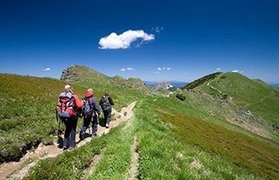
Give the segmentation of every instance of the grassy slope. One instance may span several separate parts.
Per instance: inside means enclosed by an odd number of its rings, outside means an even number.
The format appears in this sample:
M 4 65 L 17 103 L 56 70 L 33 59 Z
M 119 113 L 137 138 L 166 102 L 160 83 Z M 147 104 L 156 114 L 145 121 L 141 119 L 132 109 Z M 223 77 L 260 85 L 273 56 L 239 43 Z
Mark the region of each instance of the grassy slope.
M 254 177 L 250 172 L 235 165 L 217 154 L 209 152 L 195 145 L 186 143 L 180 140 L 181 136 L 175 131 L 176 125 L 174 124 L 167 124 L 163 123 L 164 118 L 161 119 L 162 113 L 155 113 L 160 109 L 156 108 L 149 108 L 145 109 L 146 106 L 150 106 L 151 101 L 142 101 L 136 110 L 137 124 L 137 133 L 139 144 L 138 150 L 140 155 L 139 168 L 141 179 L 183 179 L 206 178 L 235 178 L 240 177 L 246 179 Z M 197 161 L 200 167 L 194 165 Z
M 213 177 L 218 178 L 235 178 L 239 177 L 247 179 L 258 177 L 274 177 L 278 176 L 278 145 L 255 136 L 243 131 L 236 127 L 229 125 L 221 120 L 216 120 L 199 110 L 198 107 L 193 107 L 170 98 L 162 98 L 146 96 L 137 91 L 127 88 L 119 88 L 113 86 L 82 82 L 74 82 L 75 86 L 81 86 L 81 92 L 85 88 L 92 87 L 102 91 L 109 90 L 116 99 L 118 109 L 131 101 L 141 99 L 136 109 L 135 128 L 139 143 L 138 148 L 140 155 L 140 165 L 139 169 L 141 178 L 156 179 L 163 177 L 168 179 L 179 178 Z M 105 156 L 101 163 L 103 167 L 120 166 L 113 168 L 114 172 L 109 169 L 98 166 L 96 173 L 99 177 L 104 177 L 103 174 L 108 172 L 107 177 L 114 177 L 114 175 L 122 179 L 126 176 L 125 172 L 129 164 L 130 160 L 128 148 L 131 143 L 131 137 L 133 131 L 122 134 L 122 126 L 116 129 L 106 136 L 94 140 L 86 146 L 69 153 L 63 154 L 54 159 L 44 160 L 29 174 L 28 179 L 34 179 L 37 177 L 43 177 L 53 179 L 58 179 L 62 178 L 73 179 L 81 177 L 88 168 L 91 159 L 103 149 Z M 119 150 L 119 152 L 115 152 L 118 141 L 123 141 L 124 148 Z M 63 83 L 59 81 L 53 80 L 60 83 L 63 89 Z M 194 166 L 198 163 L 202 166 Z M 54 107 L 50 104 L 50 108 Z
M 258 137 L 256 138 L 252 135 L 246 136 L 248 135 L 239 132 L 241 131 L 229 128 L 225 128 L 218 123 L 216 124 L 209 121 L 204 121 L 199 118 L 198 111 L 174 102 L 170 99 L 166 99 L 162 100 L 158 99 L 157 101 L 149 101 L 150 105 L 154 106 L 155 111 L 158 114 L 159 118 L 169 123 L 174 126 L 176 137 L 185 144 L 193 146 L 197 146 L 208 152 L 215 154 L 241 167 L 244 167 L 248 170 L 263 177 L 271 177 L 275 178 L 278 174 L 279 166 L 279 148 L 278 144 Z M 195 110 L 197 112 L 192 114 Z
M 199 111 L 178 103 L 173 99 L 161 98 L 154 101 L 154 98 L 148 97 L 143 97 L 136 107 L 136 118 L 134 122 L 135 134 L 138 138 L 138 151 L 140 156 L 139 163 L 139 171 L 141 179 L 156 179 L 160 178 L 169 179 L 209 178 L 232 178 L 253 179 L 261 177 L 268 178 L 273 178 L 278 176 L 279 162 L 278 154 L 279 150 L 278 145 L 271 142 L 264 143 L 265 140 L 260 141 L 252 136 L 244 135 L 236 131 L 230 130 L 219 125 L 201 120 L 193 115 L 202 116 Z M 126 179 L 131 156 L 129 146 L 130 148 L 133 132 L 133 128 L 128 130 L 123 130 L 122 126 L 109 135 L 109 139 L 98 138 L 105 144 L 102 151 L 103 157 L 94 174 L 89 177 L 110 178 L 118 177 L 120 179 Z M 76 150 L 71 156 L 61 155 L 55 159 L 42 161 L 32 172 L 29 177 L 40 177 L 44 173 L 49 172 L 45 178 L 50 178 L 52 174 L 59 174 L 60 168 L 70 170 L 63 176 L 68 177 L 72 176 L 72 164 L 88 164 L 88 159 L 93 158 L 94 154 L 85 154 L 86 150 Z M 82 175 L 88 170 L 87 166 L 75 166 L 77 174 Z M 94 139 L 93 145 L 87 145 L 83 148 L 90 150 L 94 145 Z
M 57 101 L 57 96 L 64 89 L 65 82 L 59 80 L 47 78 L 40 78 L 23 76 L 6 74 L 0 74 L 0 78 L 1 82 L 0 87 L 0 133 L 1 137 L 0 142 L 0 162 L 6 161 L 17 160 L 25 154 L 27 150 L 41 142 L 44 142 L 45 144 L 52 143 L 53 135 L 57 129 L 57 125 L 54 111 Z M 104 91 L 110 91 L 112 96 L 115 101 L 115 108 L 118 110 L 135 100 L 138 99 L 139 92 L 133 91 L 129 88 L 124 88 L 107 85 L 102 85 L 93 83 L 71 82 L 69 83 L 74 85 L 74 91 L 78 94 L 80 98 L 82 97 L 87 88 L 94 88 L 97 100 L 100 98 Z M 127 94 L 124 97 L 123 94 Z
M 1 138 L 0 141 L 0 149 L 1 161 L 17 160 L 29 149 L 42 141 L 46 144 L 51 143 L 57 126 L 54 110 L 57 102 L 57 97 L 64 87 L 64 82 L 58 80 L 47 78 L 39 78 L 5 74 L 0 74 L 0 82 L 1 80 L 0 89 L 0 133 Z M 75 86 L 74 89 L 80 97 L 87 89 Z
M 246 107 L 251 110 L 255 113 L 261 116 L 266 120 L 278 126 L 279 121 L 279 111 L 276 110 L 279 109 L 279 91 L 261 82 L 249 79 L 237 73 L 226 73 L 219 75 L 219 77 L 212 80 L 211 85 L 217 89 L 223 92 L 223 93 L 232 97 L 234 102 L 241 106 Z M 198 88 L 206 91 L 211 92 L 206 84 L 199 86 Z

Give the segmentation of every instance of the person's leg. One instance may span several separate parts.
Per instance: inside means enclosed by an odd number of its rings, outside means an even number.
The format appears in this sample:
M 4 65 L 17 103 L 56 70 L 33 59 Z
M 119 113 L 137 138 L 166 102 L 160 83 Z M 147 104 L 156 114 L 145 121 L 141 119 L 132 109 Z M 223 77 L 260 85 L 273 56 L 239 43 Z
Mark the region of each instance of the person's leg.
M 98 116 L 93 116 L 92 121 L 92 132 L 93 130 L 92 134 L 95 136 L 97 136 L 98 121 Z
M 64 135 L 63 148 L 66 149 L 69 147 L 69 139 L 71 128 L 69 121 L 69 119 L 67 119 L 63 120 L 63 121 L 65 125 L 65 131 Z
M 80 135 L 80 139 L 84 139 L 84 134 L 85 136 L 86 131 L 88 128 L 90 124 L 91 118 L 89 117 L 84 117 L 83 125 L 81 129 Z
M 103 111 L 104 115 L 104 122 L 106 127 L 108 128 L 108 116 L 109 114 L 107 110 L 105 110 Z
M 109 126 L 111 119 L 111 110 L 112 109 L 108 110 L 107 118 L 107 122 Z
M 78 116 L 74 116 L 70 119 L 71 129 L 70 134 L 70 138 L 69 147 L 72 148 L 76 146 L 76 130 L 78 118 Z

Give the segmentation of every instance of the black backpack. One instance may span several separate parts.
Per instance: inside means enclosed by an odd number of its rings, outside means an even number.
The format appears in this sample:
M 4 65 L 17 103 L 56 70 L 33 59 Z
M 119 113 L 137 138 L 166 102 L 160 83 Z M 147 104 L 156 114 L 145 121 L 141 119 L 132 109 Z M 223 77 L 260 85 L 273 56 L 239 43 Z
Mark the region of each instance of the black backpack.
M 111 105 L 108 98 L 110 97 L 107 96 L 103 96 L 101 99 L 101 103 L 100 104 L 103 110 L 107 110 L 111 109 Z

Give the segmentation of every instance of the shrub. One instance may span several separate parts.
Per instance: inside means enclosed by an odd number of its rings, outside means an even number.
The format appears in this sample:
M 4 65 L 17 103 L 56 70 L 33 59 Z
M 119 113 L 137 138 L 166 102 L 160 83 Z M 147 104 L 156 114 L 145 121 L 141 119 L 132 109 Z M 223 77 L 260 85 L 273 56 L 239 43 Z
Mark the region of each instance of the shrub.
M 181 94 L 176 94 L 176 98 L 177 98 L 182 101 L 183 101 L 187 98 L 183 95 Z

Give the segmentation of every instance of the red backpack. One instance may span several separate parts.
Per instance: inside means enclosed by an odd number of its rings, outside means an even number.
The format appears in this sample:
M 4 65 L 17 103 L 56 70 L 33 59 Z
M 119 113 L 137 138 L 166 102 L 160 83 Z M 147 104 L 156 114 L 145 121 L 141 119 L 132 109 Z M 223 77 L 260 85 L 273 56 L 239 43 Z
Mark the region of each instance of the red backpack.
M 64 92 L 59 95 L 59 98 L 57 106 L 57 112 L 59 117 L 62 118 L 68 118 L 74 115 L 75 111 L 74 110 L 74 98 L 72 94 L 73 93 L 68 93 Z

